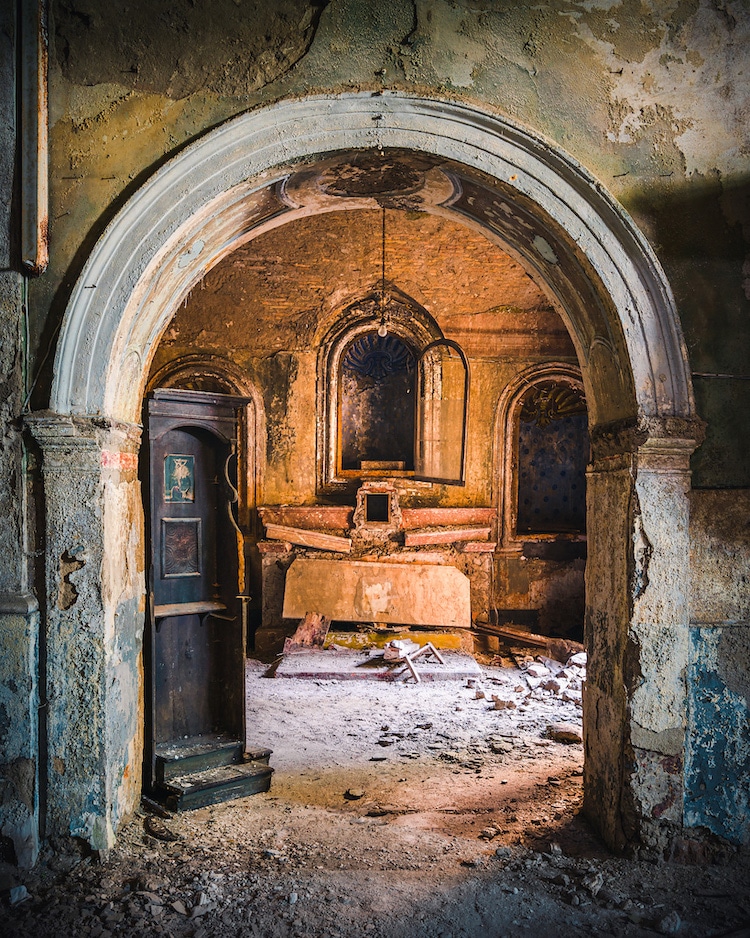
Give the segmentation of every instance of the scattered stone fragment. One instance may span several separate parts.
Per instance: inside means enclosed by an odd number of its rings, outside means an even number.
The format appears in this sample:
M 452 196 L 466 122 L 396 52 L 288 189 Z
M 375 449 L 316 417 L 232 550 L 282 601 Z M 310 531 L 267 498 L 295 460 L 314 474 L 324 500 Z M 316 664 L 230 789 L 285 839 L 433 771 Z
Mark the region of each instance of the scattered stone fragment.
M 350 788 L 344 793 L 344 797 L 348 800 L 358 800 L 365 796 L 365 791 L 361 789 L 357 788 Z
M 545 665 L 535 662 L 529 665 L 526 669 L 527 676 L 540 679 L 548 677 L 552 674 L 550 671 Z
M 181 839 L 179 836 L 168 828 L 161 820 L 154 816 L 147 816 L 144 821 L 144 828 L 147 833 L 154 838 L 164 842 L 175 842 Z
M 547 726 L 546 734 L 551 740 L 562 743 L 571 744 L 582 742 L 582 736 L 581 729 L 574 724 L 570 723 L 554 723 Z
M 188 911 L 184 903 L 180 900 L 177 900 L 171 903 L 171 908 L 175 911 L 182 915 L 187 915 Z
M 543 682 L 542 688 L 559 696 L 567 688 L 568 684 L 566 680 L 555 677 L 552 677 Z
M 488 841 L 493 839 L 501 832 L 495 827 L 488 827 L 480 831 L 479 838 Z
M 512 856 L 512 849 L 507 846 L 499 846 L 495 851 L 495 856 L 502 859 L 506 859 Z
M 587 656 L 586 652 L 580 652 L 571 656 L 566 663 L 566 667 L 571 666 L 582 667 L 586 667 L 587 663 Z
M 383 817 L 389 814 L 391 812 L 388 808 L 378 805 L 374 805 L 368 809 L 367 814 L 368 817 Z
M 502 699 L 496 696 L 493 697 L 494 703 L 494 710 L 516 709 L 517 705 L 515 701 Z
M 678 933 L 681 927 L 681 921 L 679 915 L 673 910 L 655 923 L 655 928 L 660 934 L 667 935 L 674 935 Z
M 573 690 L 568 688 L 562 691 L 561 697 L 563 700 L 574 703 L 580 706 L 582 703 L 582 695 L 580 691 Z
M 592 873 L 584 877 L 581 883 L 582 887 L 590 893 L 593 897 L 597 896 L 603 885 L 604 881 L 604 876 L 600 871 L 595 873 Z
M 9 896 L 11 906 L 15 906 L 30 898 L 30 895 L 25 885 L 19 885 L 11 888 Z

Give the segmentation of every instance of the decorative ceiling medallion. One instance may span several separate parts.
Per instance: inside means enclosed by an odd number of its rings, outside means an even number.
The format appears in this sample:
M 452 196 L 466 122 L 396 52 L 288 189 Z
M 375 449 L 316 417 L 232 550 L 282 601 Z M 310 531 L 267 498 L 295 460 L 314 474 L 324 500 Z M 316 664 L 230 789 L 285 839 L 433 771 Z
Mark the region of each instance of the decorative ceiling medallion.
M 402 196 L 415 193 L 425 186 L 425 172 L 410 161 L 374 152 L 365 152 L 357 155 L 352 159 L 337 164 L 324 171 L 318 178 L 318 185 L 321 191 L 333 196 L 349 198 L 394 195 Z

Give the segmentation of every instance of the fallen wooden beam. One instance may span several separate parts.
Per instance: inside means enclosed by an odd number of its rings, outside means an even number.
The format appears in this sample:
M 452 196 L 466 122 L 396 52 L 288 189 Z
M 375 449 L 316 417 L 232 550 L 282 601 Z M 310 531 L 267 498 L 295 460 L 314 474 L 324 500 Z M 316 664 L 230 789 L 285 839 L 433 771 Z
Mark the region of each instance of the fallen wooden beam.
M 444 528 L 428 528 L 405 531 L 405 543 L 406 547 L 429 545 L 446 545 L 459 542 L 472 541 L 487 541 L 491 532 L 489 527 L 468 527 Z
M 511 643 L 535 647 L 544 648 L 550 658 L 563 662 L 576 653 L 585 651 L 585 647 L 580 643 L 572 640 L 542 635 L 524 630 L 513 626 L 488 623 L 476 623 L 474 627 L 477 631 L 499 637 Z
M 351 553 L 352 542 L 350 538 L 327 534 L 317 531 L 302 529 L 270 523 L 266 525 L 266 538 L 273 540 L 284 541 L 295 545 L 343 553 Z

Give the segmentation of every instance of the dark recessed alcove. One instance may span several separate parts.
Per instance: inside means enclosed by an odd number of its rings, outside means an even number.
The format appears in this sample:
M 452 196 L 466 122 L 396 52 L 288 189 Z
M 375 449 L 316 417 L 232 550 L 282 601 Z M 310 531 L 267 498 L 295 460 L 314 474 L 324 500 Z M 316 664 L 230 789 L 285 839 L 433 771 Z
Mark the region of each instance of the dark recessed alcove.
M 387 523 L 390 519 L 390 498 L 389 494 L 373 493 L 365 495 L 365 519 L 367 523 Z

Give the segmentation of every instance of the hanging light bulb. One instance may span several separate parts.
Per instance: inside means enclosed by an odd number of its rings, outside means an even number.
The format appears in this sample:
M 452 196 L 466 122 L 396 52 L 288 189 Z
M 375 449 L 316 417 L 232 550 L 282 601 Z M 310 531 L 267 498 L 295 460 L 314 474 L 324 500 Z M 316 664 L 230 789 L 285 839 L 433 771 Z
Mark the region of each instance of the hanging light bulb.
M 380 320 L 377 332 L 378 336 L 382 338 L 387 337 L 388 331 L 386 317 L 386 311 L 387 303 L 385 287 L 385 226 L 386 222 L 385 213 L 385 206 L 382 207 L 381 252 L 381 285 L 379 298 L 380 316 Z

